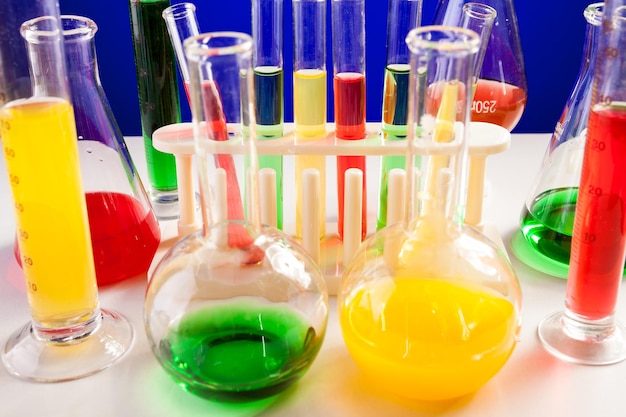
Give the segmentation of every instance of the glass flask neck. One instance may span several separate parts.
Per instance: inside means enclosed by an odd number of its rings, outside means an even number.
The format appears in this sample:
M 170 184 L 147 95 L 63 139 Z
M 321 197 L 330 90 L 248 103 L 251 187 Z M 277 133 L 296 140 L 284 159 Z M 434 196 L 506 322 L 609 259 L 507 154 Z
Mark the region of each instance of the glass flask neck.
M 464 222 L 464 204 L 467 191 L 467 168 L 468 164 L 467 137 L 469 126 L 472 95 L 472 77 L 474 60 L 479 49 L 480 39 L 474 31 L 457 27 L 439 26 L 428 26 L 412 30 L 407 37 L 407 43 L 412 53 L 409 85 L 408 124 L 407 190 L 408 200 L 406 223 L 417 225 L 430 222 L 429 231 L 436 224 L 434 236 L 452 226 L 459 231 Z
M 20 28 L 23 23 L 39 16 L 59 17 L 58 0 L 41 0 L 25 2 L 21 1 L 7 0 L 0 2 L 0 16 L 2 16 L 2 29 L 0 29 L 0 106 L 7 102 L 20 98 L 26 98 L 32 95 L 28 56 Z
M 96 84 L 100 84 L 97 64 L 96 60 L 95 43 L 94 39 L 97 28 L 96 23 L 89 19 L 77 16 L 62 16 L 63 31 L 68 74 L 73 74 L 79 72 L 84 76 L 91 78 Z
M 34 96 L 47 97 L 57 97 L 70 102 L 68 81 L 65 70 L 65 62 L 61 26 L 58 19 L 52 16 L 44 16 L 27 21 L 22 24 L 20 31 L 26 42 L 30 68 L 32 91 Z
M 602 20 L 603 3 L 595 3 L 588 6 L 583 13 L 587 23 L 585 34 L 585 42 L 583 46 L 583 57 L 577 80 L 564 109 L 563 113 L 556 126 L 551 143 L 552 149 L 571 138 L 581 136 L 586 130 L 590 107 L 591 91 L 595 66 L 595 58 L 598 52 L 598 44 Z

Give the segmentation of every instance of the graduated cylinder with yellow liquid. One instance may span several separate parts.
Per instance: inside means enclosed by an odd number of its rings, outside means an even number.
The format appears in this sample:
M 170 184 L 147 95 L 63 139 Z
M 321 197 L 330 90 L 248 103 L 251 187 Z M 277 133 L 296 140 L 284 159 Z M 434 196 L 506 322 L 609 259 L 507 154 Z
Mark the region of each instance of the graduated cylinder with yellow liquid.
M 1 358 L 8 373 L 19 378 L 41 382 L 66 381 L 88 376 L 109 366 L 123 356 L 132 347 L 134 332 L 129 322 L 117 313 L 100 308 L 87 209 L 80 168 L 75 121 L 65 64 L 62 26 L 57 2 L 41 0 L 25 3 L 13 1 L 2 2 L 0 9 L 7 31 L 0 35 L 0 68 L 11 68 L 0 81 L 0 95 L 7 103 L 0 101 L 0 134 L 12 195 L 20 257 L 31 316 L 31 320 L 15 331 L 5 343 Z M 23 38 L 21 43 L 15 42 L 18 35 Z M 24 66 L 11 64 L 26 61 Z
M 439 26 L 425 26 L 411 31 L 407 38 L 411 56 L 406 177 L 408 199 L 405 222 L 385 227 L 364 242 L 344 272 L 338 296 L 338 305 L 341 328 L 348 351 L 365 376 L 376 386 L 400 396 L 422 401 L 438 401 L 454 399 L 477 391 L 505 365 L 516 345 L 521 320 L 521 292 L 516 275 L 503 251 L 476 229 L 464 226 L 463 217 L 467 175 L 467 154 L 466 139 L 471 101 L 470 90 L 472 65 L 480 40 L 474 32 L 459 28 Z

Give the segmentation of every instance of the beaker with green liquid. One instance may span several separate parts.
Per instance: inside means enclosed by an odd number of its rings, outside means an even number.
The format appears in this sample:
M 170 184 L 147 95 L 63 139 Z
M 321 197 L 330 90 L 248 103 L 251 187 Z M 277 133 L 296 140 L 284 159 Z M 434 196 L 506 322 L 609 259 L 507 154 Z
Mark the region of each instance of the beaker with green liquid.
M 145 302 L 145 326 L 154 354 L 168 374 L 182 387 L 199 396 L 220 401 L 243 402 L 276 395 L 295 382 L 307 371 L 318 353 L 324 338 L 328 313 L 328 296 L 322 273 L 304 249 L 280 230 L 260 224 L 254 102 L 254 72 L 252 66 L 252 39 L 249 35 L 233 32 L 213 32 L 190 37 L 183 43 L 190 74 L 190 94 L 199 187 L 203 219 L 202 230 L 188 235 L 174 245 L 157 266 L 151 276 Z M 220 166 L 218 156 L 226 153 L 231 141 L 242 141 L 247 153 L 234 159 L 235 167 L 245 170 L 248 218 L 235 219 L 229 216 L 229 205 L 242 203 L 238 188 L 228 187 L 225 168 Z M 248 125 L 244 126 L 244 111 Z

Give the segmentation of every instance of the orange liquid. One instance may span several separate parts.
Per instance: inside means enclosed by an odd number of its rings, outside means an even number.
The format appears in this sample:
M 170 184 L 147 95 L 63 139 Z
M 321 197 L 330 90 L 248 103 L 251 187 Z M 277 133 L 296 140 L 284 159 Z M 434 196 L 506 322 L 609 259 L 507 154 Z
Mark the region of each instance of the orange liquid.
M 98 306 L 96 279 L 85 199 L 81 181 L 73 109 L 68 102 L 55 98 L 38 98 L 8 103 L 0 112 L 0 129 L 14 201 L 19 248 L 28 291 L 29 302 L 33 319 L 43 326 L 55 328 L 73 325 L 90 317 Z
M 498 372 L 508 359 L 516 343 L 517 321 L 516 309 L 511 302 L 493 291 L 452 282 L 433 279 L 416 279 L 407 273 L 394 280 L 376 281 L 363 286 L 340 305 L 340 323 L 347 348 L 355 361 L 372 382 L 384 389 L 405 397 L 427 401 L 451 399 L 476 391 Z
M 516 126 L 520 119 L 524 110 L 527 98 L 526 92 L 520 88 L 509 84 L 501 83 L 497 81 L 480 79 L 477 84 L 472 105 L 472 113 L 471 120 L 478 122 L 486 122 L 496 124 L 502 126 L 510 131 Z

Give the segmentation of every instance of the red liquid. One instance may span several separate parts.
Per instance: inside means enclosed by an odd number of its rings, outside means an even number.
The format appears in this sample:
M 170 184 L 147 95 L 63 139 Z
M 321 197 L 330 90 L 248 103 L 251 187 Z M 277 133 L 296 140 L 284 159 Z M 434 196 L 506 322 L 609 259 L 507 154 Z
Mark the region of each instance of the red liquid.
M 91 192 L 86 194 L 86 201 L 97 281 L 99 286 L 107 285 L 140 275 L 147 272 L 160 243 L 161 233 L 157 220 L 153 213 L 133 197 L 125 194 L 105 192 Z M 21 266 L 19 249 L 16 238 L 14 254 Z
M 147 272 L 159 245 L 161 236 L 159 225 L 153 213 L 133 197 L 126 194 L 103 192 L 86 193 L 86 199 L 92 243 L 98 285 L 106 285 L 139 275 Z
M 365 78 L 363 74 L 357 73 L 337 73 L 334 79 L 334 96 L 336 135 L 337 138 L 350 140 L 365 138 L 366 133 L 365 110 Z
M 204 81 L 202 91 L 202 98 L 207 129 L 207 134 L 210 139 L 218 141 L 224 141 L 228 140 L 227 122 L 223 110 L 222 103 L 218 87 L 215 82 L 209 81 Z M 215 154 L 216 167 L 224 169 L 226 173 L 227 191 L 227 216 L 228 220 L 244 220 L 244 212 L 240 189 L 237 177 L 236 168 L 232 155 L 228 154 Z M 229 246 L 241 248 L 252 244 L 253 240 L 247 231 L 242 225 L 236 224 L 229 225 L 228 242 Z
M 365 78 L 363 74 L 357 73 L 337 73 L 334 80 L 336 138 L 347 140 L 354 140 L 366 138 L 365 106 Z M 338 191 L 338 233 L 343 238 L 344 212 L 344 193 L 345 171 L 350 168 L 358 168 L 362 170 L 363 174 L 362 225 L 362 239 L 367 235 L 367 222 L 366 215 L 367 211 L 366 198 L 365 156 L 337 156 Z M 359 213 L 346 213 L 351 216 Z
M 571 312 L 592 320 L 605 318 L 613 314 L 623 273 L 626 244 L 626 168 L 626 107 L 614 108 L 593 109 L 590 114 L 580 188 L 578 196 L 571 251 L 570 267 L 567 284 L 566 306 Z
M 480 79 L 477 84 L 472 105 L 472 111 L 471 120 L 478 122 L 486 122 L 496 124 L 502 126 L 510 131 L 516 126 L 520 119 L 524 110 L 527 98 L 526 92 L 520 88 L 515 86 L 491 80 Z
M 207 135 L 210 139 L 220 141 L 228 140 L 228 128 L 220 94 L 217 84 L 212 81 L 204 81 L 202 85 L 202 105 L 204 109 L 204 116 L 206 121 Z M 215 163 L 218 168 L 223 168 L 226 173 L 226 192 L 227 216 L 228 220 L 244 220 L 243 204 L 234 158 L 229 154 L 215 154 Z M 228 224 L 228 246 L 235 248 L 244 248 L 251 246 L 244 264 L 251 264 L 259 262 L 263 257 L 263 252 L 257 247 L 252 245 L 254 240 L 246 228 L 240 224 Z

